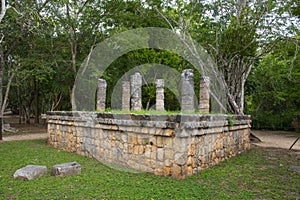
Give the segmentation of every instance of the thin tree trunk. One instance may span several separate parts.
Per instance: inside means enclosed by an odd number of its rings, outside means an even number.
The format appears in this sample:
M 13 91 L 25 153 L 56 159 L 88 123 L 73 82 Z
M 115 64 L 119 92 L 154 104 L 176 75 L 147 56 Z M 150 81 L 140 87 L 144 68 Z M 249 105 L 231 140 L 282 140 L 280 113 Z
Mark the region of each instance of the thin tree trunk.
M 26 105 L 23 105 L 24 115 L 26 124 L 30 124 L 30 107 L 29 105 L 28 109 Z
M 3 83 L 4 67 L 5 63 L 4 59 L 4 55 L 1 43 L 0 46 L 0 105 L 2 109 L 3 101 Z M 0 114 L 1 120 L 3 116 L 3 112 L 1 108 L 0 110 Z
M 51 111 L 54 111 L 59 105 L 63 96 L 63 94 L 61 91 L 57 97 L 55 97 L 55 98 L 52 102 Z
M 38 84 L 36 78 L 34 78 L 34 103 L 35 119 L 35 124 L 38 124 L 39 122 L 39 104 L 38 100 L 39 102 L 38 94 L 39 90 L 38 92 Z
M 240 105 L 240 110 L 243 114 L 244 112 L 244 101 L 245 87 L 245 74 L 243 74 L 241 82 L 241 90 Z
M 23 112 L 22 107 L 22 103 L 20 93 L 20 87 L 17 87 L 17 95 L 18 99 L 19 113 L 19 124 L 23 123 L 22 122 Z M 17 79 L 16 77 L 16 82 L 19 83 L 18 77 Z
M 4 66 L 5 62 L 4 59 L 4 55 L 1 43 L 0 41 L 0 106 L 2 106 L 2 99 L 3 97 L 2 92 L 3 82 Z M 2 140 L 2 134 L 3 126 L 2 128 L 3 122 L 3 113 L 1 108 L 0 111 L 0 140 Z M 2 2 L 2 7 L 3 5 L 3 0 Z M 2 15 L 2 12 L 1 13 Z
M 4 98 L 1 112 L 4 113 L 5 110 L 7 105 L 8 97 L 10 89 L 11 84 L 13 79 L 15 75 L 15 73 L 12 73 L 10 77 L 9 78 L 7 86 L 5 93 L 5 94 Z
M 76 52 L 77 47 L 76 42 L 76 38 L 75 29 L 72 23 L 71 16 L 70 17 L 70 12 L 69 3 L 67 3 L 66 6 L 66 12 L 68 19 L 69 28 L 70 40 L 71 56 L 71 60 L 72 68 L 74 75 L 74 79 L 76 79 L 76 71 L 77 73 L 76 64 L 76 58 L 77 50 Z M 74 86 L 71 90 L 70 95 L 70 101 L 72 105 L 72 106 L 76 104 L 73 103 L 73 93 L 75 89 Z
M 1 0 L 1 7 L 0 20 L 0 24 L 6 12 L 6 5 L 5 0 Z

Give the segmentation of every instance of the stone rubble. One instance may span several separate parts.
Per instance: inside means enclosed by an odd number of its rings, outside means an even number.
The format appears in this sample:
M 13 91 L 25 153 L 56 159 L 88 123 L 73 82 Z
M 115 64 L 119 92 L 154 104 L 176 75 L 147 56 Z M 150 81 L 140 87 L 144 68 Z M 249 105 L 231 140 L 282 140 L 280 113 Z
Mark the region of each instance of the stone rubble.
M 53 176 L 69 176 L 82 173 L 81 172 L 81 165 L 79 163 L 75 162 L 71 162 L 67 163 L 59 164 L 53 166 L 51 174 Z
M 14 178 L 17 179 L 28 180 L 32 180 L 32 179 L 40 177 L 46 174 L 47 174 L 47 168 L 46 166 L 32 165 L 28 165 L 24 167 L 17 170 L 14 174 Z

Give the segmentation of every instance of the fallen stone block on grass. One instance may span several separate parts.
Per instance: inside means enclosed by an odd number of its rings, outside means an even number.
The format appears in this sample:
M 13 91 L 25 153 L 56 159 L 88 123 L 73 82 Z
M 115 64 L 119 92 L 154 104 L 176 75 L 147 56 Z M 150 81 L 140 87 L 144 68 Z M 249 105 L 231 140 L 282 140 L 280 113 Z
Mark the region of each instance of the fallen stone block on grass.
M 71 162 L 67 163 L 59 164 L 53 166 L 51 174 L 53 176 L 68 176 L 78 174 L 82 173 L 81 172 L 81 165 L 79 163 L 75 162 Z
M 300 173 L 300 166 L 292 166 L 287 170 Z
M 28 180 L 32 180 L 32 179 L 40 177 L 46 174 L 47 174 L 47 167 L 45 166 L 32 165 L 28 165 L 24 167 L 17 170 L 14 174 L 14 178 L 17 179 Z

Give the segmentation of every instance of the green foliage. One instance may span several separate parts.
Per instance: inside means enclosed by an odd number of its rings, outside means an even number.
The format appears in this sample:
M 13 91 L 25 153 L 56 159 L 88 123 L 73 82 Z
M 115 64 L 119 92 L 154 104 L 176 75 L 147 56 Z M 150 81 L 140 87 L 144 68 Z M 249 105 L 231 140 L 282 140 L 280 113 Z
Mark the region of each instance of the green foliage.
M 9 105 L 13 110 L 21 112 L 24 107 L 30 116 L 49 110 L 71 110 L 71 93 L 77 71 L 81 64 L 97 43 L 114 34 L 127 30 L 144 27 L 156 27 L 169 28 L 173 26 L 176 30 L 185 29 L 189 31 L 191 36 L 213 56 L 223 74 L 221 78 L 227 86 L 227 94 L 231 95 L 234 102 L 228 102 L 229 112 L 236 113 L 238 109 L 243 107 L 243 88 L 249 71 L 255 67 L 247 84 L 246 97 L 246 113 L 253 115 L 254 126 L 259 127 L 267 126 L 278 127 L 288 127 L 293 114 L 299 113 L 299 92 L 294 88 L 299 88 L 299 57 L 293 56 L 298 52 L 293 43 L 276 43 L 290 39 L 297 42 L 299 38 L 299 28 L 295 25 L 299 16 L 299 3 L 295 0 L 289 2 L 262 0 L 246 1 L 245 5 L 240 4 L 245 1 L 194 1 L 188 2 L 181 0 L 162 0 L 142 1 L 138 0 L 122 1 L 68 1 L 64 0 L 46 1 L 15 1 L 9 0 L 7 4 L 7 12 L 0 25 L 1 49 L 4 53 L 5 67 L 3 82 L 6 89 L 10 74 L 15 74 L 9 96 Z M 140 49 L 126 54 L 116 60 L 107 70 L 103 76 L 108 81 L 107 107 L 110 107 L 112 92 L 119 79 L 127 72 L 137 66 L 149 63 L 155 63 L 169 66 L 179 72 L 192 66 L 182 58 L 169 52 L 155 49 Z M 147 83 L 143 88 L 143 106 L 146 110 L 155 104 L 155 92 L 153 84 Z M 180 110 L 180 104 L 174 92 L 165 87 L 165 110 Z M 160 47 L 159 35 L 150 35 L 145 35 L 154 47 Z M 195 73 L 195 91 L 199 91 L 199 74 Z M 34 108 L 38 108 L 39 112 L 33 113 Z M 236 103 L 238 108 L 235 108 L 232 103 Z M 34 98 L 37 93 L 38 101 Z M 275 50 L 271 51 L 275 45 Z
M 276 128 L 286 129 L 291 127 L 292 115 L 300 113 L 300 98 L 299 100 L 300 92 L 299 90 L 300 86 L 300 59 L 299 54 L 295 53 L 296 48 L 298 48 L 299 42 L 294 43 L 290 41 L 283 41 L 278 44 L 271 53 L 263 57 L 263 58 L 257 67 L 253 71 L 247 83 L 247 99 L 246 97 L 247 112 L 253 116 L 253 126 L 256 128 L 262 128 L 266 127 L 275 129 Z
M 159 114 L 166 115 L 179 114 L 182 112 L 180 111 L 168 111 L 170 110 L 162 111 L 150 110 L 146 110 L 144 109 L 139 111 L 135 111 L 131 110 L 131 111 L 118 110 L 106 109 L 105 112 L 120 114 L 120 113 L 123 114 L 137 114 L 141 115 L 146 114 L 161 115 Z
M 165 177 L 160 177 L 147 173 L 137 173 L 122 169 L 116 170 L 93 159 L 62 151 L 47 146 L 43 140 L 30 141 L 6 142 L 0 144 L 0 154 L 4 159 L 0 159 L 0 189 L 1 199 L 200 199 L 296 199 L 299 195 L 300 186 L 299 181 L 300 177 L 299 173 L 291 172 L 287 170 L 291 165 L 299 165 L 299 156 L 285 150 L 265 149 L 254 147 L 249 151 L 231 159 L 223 162 L 211 168 L 203 170 L 198 174 L 181 180 Z M 13 175 L 16 170 L 30 164 L 47 166 L 48 174 L 42 177 L 28 181 L 17 180 L 13 179 Z M 52 165 L 75 161 L 82 165 L 82 173 L 77 175 L 65 177 L 54 177 L 50 176 Z
M 227 119 L 228 124 L 229 126 L 233 126 L 234 125 L 234 121 L 231 119 Z
M 164 50 L 154 49 L 142 49 L 140 50 L 132 51 L 120 57 L 112 63 L 104 73 L 103 77 L 107 82 L 108 86 L 107 93 L 107 107 L 110 107 L 111 103 L 111 98 L 113 90 L 120 78 L 125 78 L 126 80 L 130 80 L 130 77 L 126 73 L 132 69 L 144 64 L 159 64 L 167 66 L 181 73 L 182 69 L 193 68 L 191 64 L 186 61 L 181 57 L 173 53 Z M 142 84 L 146 84 L 143 87 L 143 99 L 142 103 L 144 109 L 150 109 L 155 103 L 155 94 L 156 92 L 154 83 L 146 83 L 144 79 Z M 172 91 L 165 86 L 165 108 L 168 110 L 180 110 L 180 105 L 177 98 L 178 94 L 174 94 L 174 91 Z M 169 74 L 162 74 L 158 72 L 153 72 L 153 80 L 155 81 L 156 78 L 162 78 L 166 80 L 169 79 Z M 195 77 L 195 91 L 199 91 L 199 73 L 194 69 Z M 177 82 L 172 83 L 179 88 L 179 83 Z M 139 71 L 137 68 L 136 71 Z M 143 73 L 143 71 L 139 72 Z

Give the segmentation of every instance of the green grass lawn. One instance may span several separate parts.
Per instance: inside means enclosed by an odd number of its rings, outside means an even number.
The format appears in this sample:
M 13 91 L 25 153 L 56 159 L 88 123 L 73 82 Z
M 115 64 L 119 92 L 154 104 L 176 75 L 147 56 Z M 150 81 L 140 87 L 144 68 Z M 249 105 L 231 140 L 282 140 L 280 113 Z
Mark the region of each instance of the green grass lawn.
M 131 173 L 112 169 L 93 159 L 58 150 L 48 146 L 44 140 L 9 142 L 0 143 L 0 199 L 300 199 L 300 173 L 288 171 L 288 168 L 293 165 L 300 166 L 300 155 L 286 150 L 270 149 L 266 148 L 254 147 L 249 151 L 209 169 L 204 170 L 197 175 L 188 177 L 184 180 L 179 180 L 167 177 L 160 177 L 147 173 Z M 16 170 L 29 164 L 44 165 L 48 166 L 48 175 L 30 181 L 18 180 L 13 179 L 13 175 Z M 72 161 L 76 161 L 82 165 L 82 173 L 77 175 L 66 177 L 54 177 L 50 176 L 50 172 L 53 165 Z

